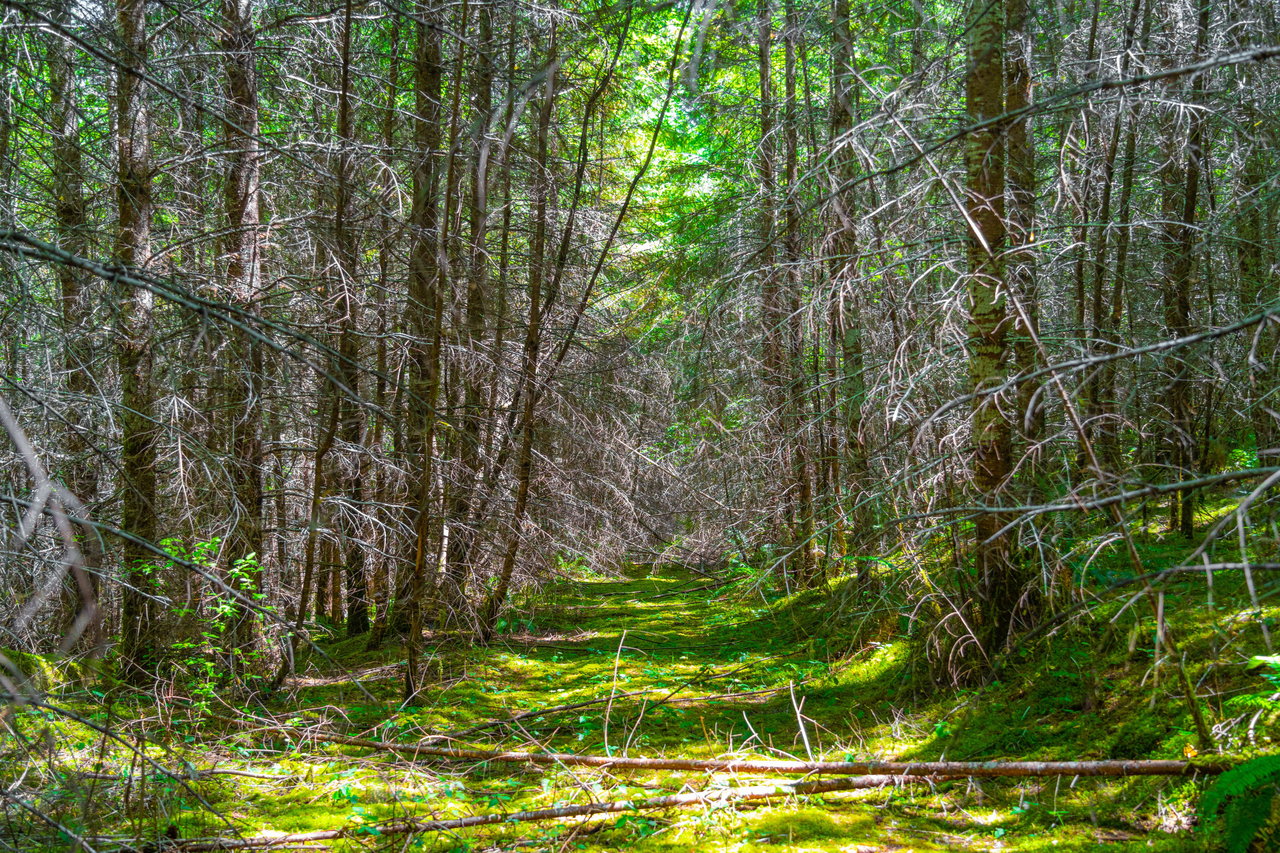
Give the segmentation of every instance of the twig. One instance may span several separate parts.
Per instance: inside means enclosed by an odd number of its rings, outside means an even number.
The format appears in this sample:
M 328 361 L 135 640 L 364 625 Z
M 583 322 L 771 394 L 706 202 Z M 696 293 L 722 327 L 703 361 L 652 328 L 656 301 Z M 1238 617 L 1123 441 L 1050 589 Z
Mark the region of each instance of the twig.
M 902 783 L 931 781 L 916 777 L 864 776 L 857 778 L 761 785 L 677 794 L 638 800 L 608 801 L 517 812 L 480 815 L 445 821 L 405 820 L 376 827 L 376 834 L 380 836 L 441 832 L 495 824 L 555 820 L 577 816 L 682 807 L 708 803 L 724 803 L 882 787 Z M 263 836 L 239 839 L 192 841 L 175 844 L 172 849 L 197 853 L 223 850 L 278 847 L 283 845 L 375 835 L 375 827 L 360 826 L 341 829 L 277 836 Z
M 942 761 L 922 762 L 866 761 L 791 761 L 748 759 L 639 758 L 632 757 L 462 749 L 414 744 L 402 744 L 323 733 L 307 733 L 314 740 L 423 757 L 468 761 L 528 762 L 533 764 L 692 771 L 803 774 L 977 777 L 1033 777 L 1056 776 L 1112 777 L 1129 776 L 1185 776 L 1220 773 L 1235 765 L 1228 759 L 1195 763 L 1183 760 L 1139 760 L 964 762 Z M 295 730 L 282 728 L 276 730 L 287 736 L 297 734 Z

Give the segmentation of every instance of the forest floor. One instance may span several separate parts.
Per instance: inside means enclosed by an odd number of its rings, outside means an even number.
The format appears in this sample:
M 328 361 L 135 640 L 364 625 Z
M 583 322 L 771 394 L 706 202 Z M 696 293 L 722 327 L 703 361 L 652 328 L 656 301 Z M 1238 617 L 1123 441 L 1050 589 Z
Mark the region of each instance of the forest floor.
M 743 584 L 727 589 L 675 570 L 667 576 L 565 580 L 525 601 L 493 646 L 481 649 L 437 636 L 425 652 L 429 677 L 419 707 L 402 707 L 403 647 L 366 652 L 362 637 L 325 643 L 329 661 L 318 659 L 265 703 L 233 706 L 212 689 L 199 702 L 104 698 L 95 718 L 132 741 L 146 736 L 150 774 L 141 759 L 45 716 L 49 730 L 61 725 L 62 745 L 27 783 L 33 797 L 66 828 L 79 827 L 103 851 L 128 849 L 123 839 L 229 837 L 348 830 L 346 839 L 293 844 L 290 849 L 749 851 L 1068 850 L 1202 850 L 1207 838 L 1191 829 L 1200 782 L 1184 779 L 1044 779 L 963 781 L 568 819 L 402 836 L 382 835 L 389 821 L 415 816 L 436 820 L 756 784 L 771 778 L 725 773 L 651 771 L 446 760 L 322 741 L 316 733 L 337 733 L 389 743 L 416 743 L 428 735 L 453 732 L 447 746 L 599 755 L 927 760 L 1177 758 L 1194 739 L 1169 675 L 1151 667 L 1151 652 L 1091 628 L 1055 640 L 1053 658 L 1029 650 L 999 682 L 975 691 L 922 690 L 909 668 L 914 657 L 894 624 L 882 634 L 854 632 L 855 646 L 830 654 L 822 630 L 839 624 L 839 588 L 771 601 Z M 1231 621 L 1203 608 L 1203 582 L 1169 593 L 1186 646 L 1198 660 L 1231 658 Z M 1202 690 L 1228 697 L 1252 689 L 1238 666 L 1196 671 Z M 87 785 L 115 808 L 94 820 L 57 802 L 81 802 Z M 548 711 L 513 722 L 473 729 L 529 711 Z M 176 765 L 188 770 L 178 779 L 157 770 Z M 1231 715 L 1218 703 L 1215 720 Z

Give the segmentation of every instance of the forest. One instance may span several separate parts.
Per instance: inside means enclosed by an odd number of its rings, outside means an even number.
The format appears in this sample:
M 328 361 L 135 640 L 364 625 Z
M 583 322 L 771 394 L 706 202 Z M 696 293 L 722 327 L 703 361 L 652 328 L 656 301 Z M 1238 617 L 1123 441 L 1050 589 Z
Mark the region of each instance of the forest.
M 447 851 L 1221 851 L 1280 851 L 1280 303 L 1280 5 L 1261 0 L 0 0 L 0 850 L 135 853 L 232 850 Z

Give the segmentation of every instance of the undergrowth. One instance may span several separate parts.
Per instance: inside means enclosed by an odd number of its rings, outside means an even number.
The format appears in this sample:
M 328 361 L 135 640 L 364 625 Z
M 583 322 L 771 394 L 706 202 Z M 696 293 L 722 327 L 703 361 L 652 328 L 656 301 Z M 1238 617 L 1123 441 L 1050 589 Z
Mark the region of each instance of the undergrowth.
M 43 668 L 43 704 L 11 707 L 0 767 L 7 785 L 4 836 L 24 850 L 68 849 L 79 836 L 101 851 L 162 838 L 347 829 L 336 849 L 399 849 L 405 842 L 380 836 L 385 821 L 412 815 L 442 819 L 590 801 L 636 799 L 696 788 L 753 784 L 752 777 L 402 760 L 389 753 L 307 740 L 308 730 L 411 743 L 431 734 L 454 733 L 456 745 L 603 754 L 986 760 L 1031 759 L 1179 758 L 1196 754 L 1195 737 L 1167 655 L 1157 646 L 1154 616 L 1141 600 L 1101 594 L 1085 572 L 1122 572 L 1120 557 L 1102 548 L 1081 568 L 1080 591 L 1090 605 L 1010 651 L 993 679 L 959 688 L 936 684 L 919 661 L 921 619 L 905 593 L 923 569 L 943 573 L 950 565 L 899 554 L 876 559 L 867 572 L 834 577 L 818 588 L 784 595 L 747 576 L 722 587 L 677 570 L 635 570 L 623 581 L 579 574 L 528 595 L 508 617 L 494 646 L 480 650 L 454 640 L 428 647 L 423 670 L 429 683 L 421 706 L 400 705 L 405 650 L 394 644 L 370 653 L 358 639 L 325 643 L 333 664 L 315 655 L 280 692 L 236 700 L 229 692 L 137 696 L 96 677 L 58 679 Z M 515 824 L 415 837 L 411 849 L 684 850 L 942 850 L 1245 849 L 1268 821 L 1280 767 L 1273 740 L 1280 735 L 1271 668 L 1248 669 L 1265 647 L 1260 625 L 1278 614 L 1271 603 L 1255 609 L 1240 579 L 1223 574 L 1210 607 L 1202 577 L 1179 575 L 1162 586 L 1169 629 L 1178 636 L 1222 753 L 1257 758 L 1220 778 L 1198 808 L 1200 779 L 1043 779 L 949 782 L 898 790 L 840 793 L 739 808 L 720 806 L 548 824 Z M 510 724 L 473 728 L 521 712 L 561 708 Z

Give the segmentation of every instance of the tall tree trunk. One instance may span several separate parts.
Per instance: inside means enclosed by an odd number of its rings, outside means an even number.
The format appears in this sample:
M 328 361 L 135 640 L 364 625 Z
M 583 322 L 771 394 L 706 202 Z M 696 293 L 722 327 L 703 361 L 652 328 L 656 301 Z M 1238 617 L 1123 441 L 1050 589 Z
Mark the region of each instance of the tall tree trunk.
M 1276 279 L 1274 269 L 1275 203 L 1265 187 L 1267 181 L 1263 150 L 1255 145 L 1247 155 L 1240 177 L 1237 264 L 1239 275 L 1240 302 L 1243 313 L 1252 313 L 1265 309 L 1276 297 Z M 1277 434 L 1276 418 L 1266 410 L 1277 408 L 1267 397 L 1274 387 L 1276 332 L 1271 324 L 1264 324 L 1257 332 L 1247 360 L 1248 382 L 1244 407 L 1253 430 L 1255 450 L 1262 451 L 1274 448 Z
M 62 323 L 64 336 L 63 367 L 67 392 L 75 402 L 66 412 L 67 449 L 70 459 L 66 468 L 65 484 L 84 503 L 92 501 L 97 493 L 97 479 L 89 457 L 93 451 L 87 402 L 93 393 L 93 354 L 87 329 L 90 313 L 86 274 L 68 264 L 59 264 L 57 268 Z M 83 184 L 84 172 L 79 127 L 75 73 L 67 42 L 59 37 L 49 41 L 50 104 L 54 129 L 52 141 L 53 170 L 52 174 L 57 236 L 61 247 L 70 254 L 81 256 L 87 255 L 89 237 Z M 67 24 L 70 20 L 70 3 L 65 1 L 58 6 L 58 23 Z
M 800 584 L 806 586 L 814 581 L 816 541 L 811 438 L 809 423 L 805 325 L 804 321 L 801 264 L 802 249 L 799 159 L 799 108 L 797 96 L 797 46 L 800 24 L 794 0 L 785 0 L 785 113 L 783 118 L 784 168 L 786 187 L 783 247 L 784 254 L 786 298 L 785 330 L 787 383 L 784 426 L 790 447 L 796 510 L 793 531 L 795 571 Z
M 471 165 L 468 204 L 468 247 L 466 313 L 460 332 L 461 372 L 464 389 L 455 453 L 458 469 L 449 510 L 450 536 L 446 563 L 452 586 L 461 597 L 467 582 L 478 519 L 472 518 L 472 506 L 481 466 L 481 426 L 486 416 L 485 369 L 482 350 L 486 334 L 489 257 L 487 241 L 489 210 L 489 168 L 492 148 L 488 136 L 493 110 L 492 9 L 486 5 L 479 10 L 479 37 L 473 75 L 474 89 L 471 148 L 477 153 Z
M 414 85 L 415 93 L 413 195 L 410 217 L 409 302 L 406 326 L 412 336 L 409 370 L 410 409 L 412 413 L 410 435 L 415 501 L 414 538 L 407 606 L 410 616 L 404 701 L 413 703 L 417 694 L 417 648 L 421 638 L 424 593 L 428 585 L 427 566 L 436 549 L 431 539 L 432 493 L 434 477 L 433 450 L 435 444 L 436 406 L 440 384 L 441 334 L 443 302 L 439 287 L 437 247 L 439 234 L 438 171 L 442 77 L 438 12 L 424 0 L 419 3 L 416 25 L 417 44 L 414 57 Z
M 1036 342 L 1039 336 L 1039 300 L 1033 244 L 1035 240 L 1035 203 L 1036 191 L 1035 150 L 1029 135 L 1029 115 L 1022 114 L 1008 122 L 1006 137 L 1007 167 L 1006 199 L 1010 248 L 1006 258 L 1009 291 L 1018 300 L 1012 323 L 1016 333 L 1013 348 L 1013 360 L 1019 373 L 1029 373 L 1041 365 Z M 1032 91 L 1032 36 L 1027 29 L 1027 0 L 1005 0 L 1008 53 L 1005 63 L 1005 112 L 1015 113 L 1029 107 Z M 1044 427 L 1043 406 L 1035 404 L 1040 382 L 1032 380 L 1019 384 L 1017 413 L 1020 423 L 1019 435 L 1029 457 L 1024 474 L 1033 497 L 1037 492 L 1040 450 L 1035 446 L 1041 439 Z
M 340 330 L 337 361 L 333 368 L 343 387 L 338 389 L 339 429 L 343 452 L 339 462 L 339 484 L 346 505 L 338 518 L 346 576 L 346 630 L 350 637 L 369 631 L 368 586 L 365 573 L 365 545 L 361 534 L 367 454 L 360 448 L 364 425 L 363 410 L 359 404 L 360 380 L 358 327 L 360 322 L 361 304 L 358 282 L 358 239 L 351 222 L 353 214 L 353 186 L 356 141 L 352 120 L 351 83 L 352 0 L 346 0 L 340 20 L 340 77 L 337 116 L 336 186 L 334 212 L 334 248 L 336 275 L 332 309 Z
M 529 302 L 528 323 L 521 362 L 521 376 L 524 393 L 520 424 L 520 442 L 516 463 L 516 493 L 511 525 L 496 586 L 481 615 L 480 640 L 486 643 L 492 639 L 501 609 L 505 604 L 523 534 L 533 470 L 533 445 L 538 397 L 538 372 L 541 343 L 546 252 L 549 224 L 548 207 L 554 190 L 550 168 L 550 131 L 557 90 L 558 55 L 555 28 L 552 29 L 546 83 L 538 121 L 534 170 L 534 224 L 529 271 L 528 298 Z
M 1204 142 L 1202 111 L 1196 108 L 1203 96 L 1203 74 L 1193 77 L 1186 142 L 1170 138 L 1170 163 L 1162 172 L 1163 205 L 1166 212 L 1167 274 L 1162 290 L 1166 325 L 1170 338 L 1184 337 L 1191 332 L 1191 294 L 1197 266 L 1196 223 Z M 1169 411 L 1168 449 L 1171 470 L 1175 477 L 1190 479 L 1194 455 L 1194 416 L 1192 408 L 1191 365 L 1184 353 L 1175 353 L 1169 359 L 1170 377 L 1165 396 Z M 1169 528 L 1179 530 L 1187 539 L 1193 535 L 1194 503 L 1190 490 L 1181 490 L 1170 495 Z M 1203 58 L 1207 43 L 1210 4 L 1202 2 L 1198 18 L 1197 35 L 1192 62 Z M 1186 153 L 1185 163 L 1179 169 L 1177 159 L 1183 149 Z
M 452 281 L 455 266 L 469 267 L 469 258 L 464 259 L 461 230 L 463 198 L 462 184 L 464 160 L 459 144 L 462 127 L 462 96 L 465 66 L 468 56 L 469 1 L 464 0 L 458 15 L 458 39 L 449 89 L 448 140 L 445 148 L 444 197 L 438 247 L 438 286 L 443 304 L 452 305 Z M 440 544 L 444 564 L 439 605 L 443 608 L 443 620 L 453 622 L 462 619 L 469 609 L 466 593 L 467 560 L 455 547 L 465 548 L 467 538 L 463 533 L 467 520 L 463 506 L 468 488 L 466 477 L 448 476 L 457 472 L 442 468 L 444 514 L 441 519 L 442 540 Z M 466 451 L 461 445 L 465 442 L 466 416 L 464 412 L 462 430 L 451 430 L 446 446 L 449 457 L 457 461 Z M 455 320 L 457 351 L 470 350 L 468 338 L 474 316 L 469 313 L 467 321 Z M 450 413 L 457 411 L 458 387 L 451 381 L 445 395 Z M 451 378 L 466 370 L 468 357 L 452 359 Z M 468 308 L 474 307 L 470 295 L 468 268 Z
M 1123 95 L 1114 116 L 1103 166 L 1101 206 L 1098 231 L 1094 249 L 1089 341 L 1090 351 L 1105 358 L 1118 350 L 1119 319 L 1115 314 L 1115 293 L 1123 273 L 1120 250 L 1123 241 L 1126 264 L 1128 241 L 1128 210 L 1132 192 L 1133 160 L 1141 104 L 1131 104 Z M 1113 475 L 1118 458 L 1119 426 L 1114 397 L 1114 363 L 1104 362 L 1086 381 L 1084 392 L 1087 407 L 1085 421 L 1091 426 L 1096 457 L 1106 470 L 1094 473 L 1099 477 Z M 1122 78 L 1129 75 L 1138 23 L 1145 4 L 1144 0 L 1133 0 L 1126 26 L 1120 69 Z M 1121 164 L 1118 225 L 1113 223 L 1112 200 L 1115 188 L 1115 171 L 1118 157 Z M 1113 243 L 1118 253 L 1115 270 L 1108 270 L 1107 260 Z M 1125 140 L 1123 156 L 1119 155 L 1121 138 Z M 1107 291 L 1108 277 L 1111 281 L 1111 297 Z
M 117 320 L 116 359 L 121 385 L 121 527 L 132 536 L 123 542 L 121 555 L 125 581 L 123 593 L 121 666 L 124 679 L 140 686 L 151 678 L 156 662 L 156 632 L 159 616 L 156 600 L 157 578 L 151 569 L 155 558 L 141 543 L 157 539 L 157 436 L 153 379 L 154 358 L 152 348 L 154 297 L 149 290 L 125 284 L 116 287 Z M 117 227 L 113 256 L 118 265 L 133 271 L 145 270 L 151 259 L 151 236 L 153 167 L 146 85 L 136 72 L 145 73 L 149 66 L 145 10 L 146 0 L 117 0 L 116 11 L 121 63 L 116 79 Z
M 388 163 L 393 159 L 396 140 L 397 114 L 396 110 L 399 92 L 401 20 L 397 15 L 390 23 L 390 66 L 382 115 L 382 156 Z M 366 648 L 373 651 L 381 646 L 389 623 L 388 612 L 392 596 L 392 581 L 391 560 L 386 556 L 388 549 L 383 548 L 384 553 L 376 558 L 370 576 L 369 600 L 375 611 Z M 384 313 L 379 315 L 376 360 L 375 402 L 376 415 L 371 429 L 370 446 L 379 454 L 383 445 L 386 419 L 380 414 L 387 406 L 387 372 L 388 368 L 387 321 Z M 389 204 L 384 203 L 380 221 L 381 235 L 378 251 L 378 293 L 388 293 L 396 238 L 396 228 Z M 389 503 L 386 493 L 390 477 L 386 464 L 377 464 L 374 473 L 373 499 L 384 504 Z M 395 175 L 391 170 L 383 168 L 381 186 L 383 198 L 390 199 L 395 193 Z
M 776 457 L 767 463 L 776 471 L 789 471 L 789 443 L 784 436 L 786 428 L 784 416 L 787 406 L 787 368 L 784 343 L 784 326 L 786 319 L 775 244 L 777 223 L 776 203 L 777 187 L 775 107 L 772 81 L 773 15 L 770 0 L 757 0 L 757 55 L 759 98 L 759 141 L 756 164 L 759 180 L 759 249 L 754 258 L 759 277 L 761 333 L 763 345 L 761 374 L 766 410 L 767 447 Z M 793 476 L 784 476 L 775 486 L 781 507 L 775 537 L 778 542 L 787 542 L 795 518 L 794 505 Z M 792 568 L 788 565 L 783 568 L 789 575 Z
M 1133 230 L 1131 219 L 1135 167 L 1137 156 L 1137 130 L 1143 111 L 1142 104 L 1135 104 L 1130 121 L 1123 156 L 1117 214 L 1116 259 L 1107 317 L 1102 325 L 1100 352 L 1108 356 L 1119 349 L 1128 294 L 1129 261 Z M 1102 432 L 1103 442 L 1098 452 L 1105 465 L 1118 466 L 1120 458 L 1120 433 L 1122 421 L 1116 387 L 1119 365 L 1115 359 L 1104 362 L 1099 371 L 1098 384 L 1099 391 L 1098 416 L 1102 424 L 1114 424 Z M 1145 54 L 1152 21 L 1152 2 L 1137 2 L 1134 6 L 1143 6 L 1145 11 L 1141 13 L 1142 26 L 1137 49 L 1140 56 Z M 1126 34 L 1126 44 L 1131 42 Z
M 833 465 L 833 480 L 848 488 L 847 504 L 836 521 L 837 548 L 842 555 L 848 550 L 846 539 L 849 531 L 861 537 L 869 526 L 868 501 L 869 478 L 862 413 L 866 395 L 864 375 L 862 312 L 855 283 L 857 271 L 856 193 L 851 185 L 857 174 L 857 160 L 852 133 L 857 114 L 854 95 L 855 59 L 849 0 L 833 0 L 833 58 L 831 112 L 831 194 L 826 251 L 832 288 L 829 328 L 833 367 L 832 388 L 841 398 L 832 410 L 840 414 L 842 422 L 834 434 L 843 436 L 843 477 Z M 867 562 L 859 562 L 859 575 L 865 579 Z
M 21 7 L 10 4 L 0 11 L 0 63 L 4 64 L 0 76 L 0 229 L 7 231 L 17 230 L 18 221 L 16 180 L 19 174 L 16 152 L 20 131 L 17 104 L 20 95 L 18 70 L 23 62 L 14 54 L 25 49 L 23 28 L 10 23 L 11 17 L 16 23 L 21 13 Z M 27 324 L 23 322 L 25 311 L 6 311 L 0 321 L 0 348 L 0 367 L 6 376 L 16 376 L 21 372 L 20 357 L 27 334 Z M 0 259 L 0 274 L 6 282 L 17 281 L 19 275 L 15 255 L 7 250 Z
M 93 355 L 89 331 L 91 315 L 90 284 L 85 273 L 68 264 L 57 264 L 61 327 L 63 339 L 62 366 L 66 391 L 72 402 L 63 412 L 67 458 L 63 482 L 71 493 L 87 506 L 97 497 L 98 481 L 92 458 L 94 452 L 92 411 L 88 403 L 94 396 Z M 55 232 L 61 248 L 74 256 L 88 255 L 89 235 L 84 187 L 84 169 L 79 128 L 75 71 L 67 42 L 59 37 L 49 41 L 50 112 L 53 123 L 52 147 Z M 71 576 L 64 581 L 64 610 L 69 630 L 74 624 L 77 610 L 84 611 L 83 595 Z M 71 13 L 70 2 L 61 2 L 54 13 L 59 24 L 68 25 Z M 96 601 L 99 588 L 97 566 L 89 566 L 88 583 Z
M 966 104 L 969 123 L 979 127 L 969 133 L 966 147 L 969 280 L 967 289 L 970 383 L 977 395 L 971 417 L 974 489 L 982 502 L 991 505 L 1003 503 L 1011 471 L 1011 428 L 994 391 L 1006 380 L 1010 320 L 1006 303 L 1007 282 L 1003 253 L 1006 245 L 1005 198 L 1005 146 L 1002 127 L 989 123 L 1003 113 L 1003 10 L 998 4 L 972 3 L 968 50 L 969 65 L 966 80 Z M 1009 535 L 999 532 L 1008 520 L 1004 513 L 985 512 L 975 521 L 974 552 L 982 610 L 980 631 L 991 652 L 1006 643 L 1012 629 L 1015 611 L 1022 593 L 1022 577 L 1011 548 Z
M 259 119 L 251 0 L 221 0 L 223 58 L 227 87 L 227 142 L 232 159 L 224 187 L 224 207 L 228 230 L 223 246 L 228 301 L 240 310 L 248 322 L 260 312 L 261 291 L 260 154 L 257 140 Z M 230 462 L 236 515 L 226 554 L 230 584 L 250 598 L 259 592 L 261 562 L 263 555 L 263 473 L 265 457 L 262 433 L 263 352 L 261 343 L 244 328 L 229 329 L 227 376 L 232 458 Z M 231 674 L 236 678 L 243 674 L 244 656 L 252 653 L 257 643 L 255 620 L 249 608 L 237 601 L 231 625 L 231 643 L 240 661 L 233 663 Z

